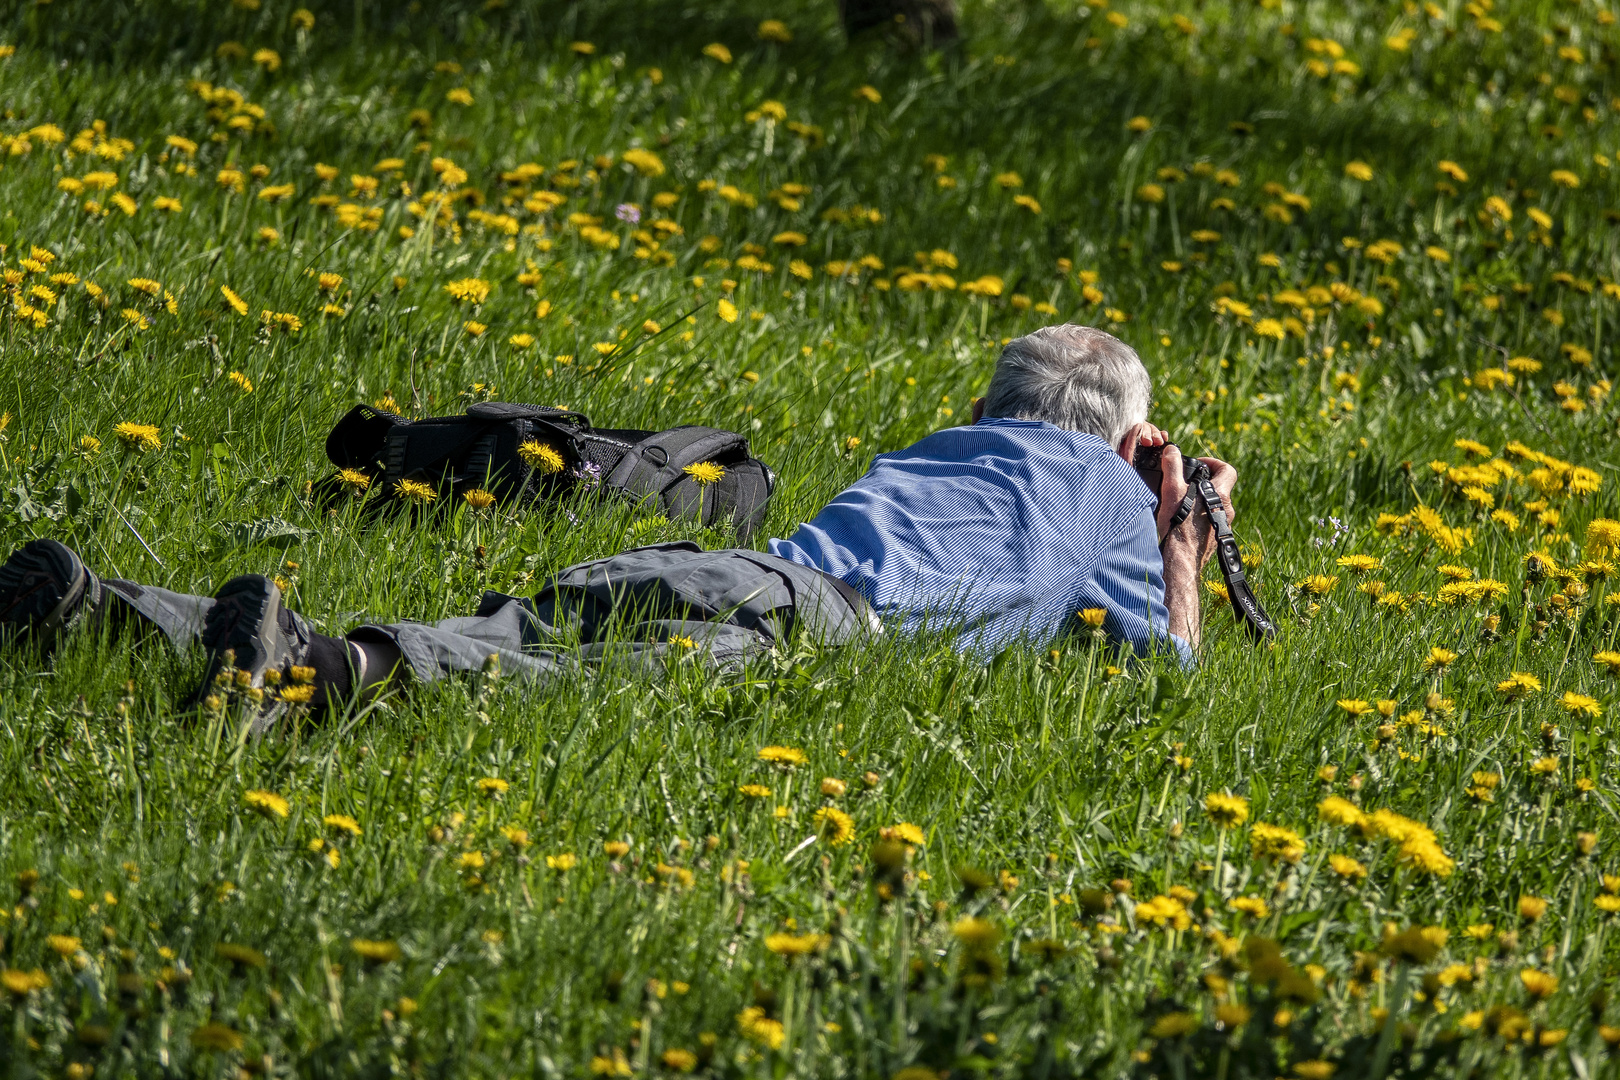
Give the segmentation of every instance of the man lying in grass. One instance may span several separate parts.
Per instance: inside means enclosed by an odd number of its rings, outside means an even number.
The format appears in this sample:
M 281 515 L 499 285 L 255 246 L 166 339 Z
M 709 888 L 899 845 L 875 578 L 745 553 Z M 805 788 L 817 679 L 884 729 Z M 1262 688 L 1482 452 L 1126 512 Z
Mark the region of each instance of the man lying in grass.
M 1019 640 L 1045 646 L 1083 610 L 1102 610 L 1108 635 L 1140 654 L 1173 651 L 1188 663 L 1200 637 L 1198 583 L 1215 544 L 1205 514 L 1169 526 L 1186 491 L 1179 452 L 1147 419 L 1152 383 L 1135 351 L 1105 332 L 1063 324 L 1042 329 L 1005 346 L 985 397 L 974 402 L 972 426 L 940 430 L 903 451 L 877 457 L 868 473 L 785 540 L 770 540 L 768 553 L 737 549 L 706 552 L 689 543 L 657 545 L 565 568 L 531 599 L 487 592 L 475 615 L 428 624 L 363 625 L 338 638 L 318 634 L 306 620 L 282 606 L 278 585 L 263 575 L 236 576 L 209 599 L 95 576 L 72 549 L 47 538 L 24 544 L 0 568 L 0 629 L 49 634 L 106 620 L 157 629 L 179 648 L 199 640 L 211 659 L 195 702 L 217 708 L 232 693 L 264 704 L 266 723 L 287 703 L 331 708 L 399 677 L 431 681 L 449 672 L 481 670 L 494 661 L 508 673 L 540 676 L 613 655 L 646 664 L 691 648 L 719 666 L 734 666 L 796 629 L 835 645 L 887 624 L 903 633 L 927 628 L 954 632 L 963 648 L 987 653 Z M 1129 462 L 1138 446 L 1164 446 L 1163 491 L 1152 493 Z M 1236 471 L 1224 462 L 1206 458 L 1229 515 Z

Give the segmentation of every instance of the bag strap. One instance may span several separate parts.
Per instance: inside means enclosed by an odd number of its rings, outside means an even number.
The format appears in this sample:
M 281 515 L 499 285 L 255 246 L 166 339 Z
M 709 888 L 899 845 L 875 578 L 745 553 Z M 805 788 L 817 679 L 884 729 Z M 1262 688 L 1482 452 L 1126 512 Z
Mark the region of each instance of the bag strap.
M 696 425 L 688 425 L 656 433 L 634 445 L 606 477 L 605 484 L 639 499 L 661 494 L 683 478 L 683 471 L 687 466 L 735 452 L 747 455 L 747 439 L 737 433 Z
M 1193 478 L 1193 488 L 1198 492 L 1211 523 L 1216 540 L 1216 554 L 1235 615 L 1250 637 L 1259 644 L 1273 638 L 1277 630 L 1248 583 L 1236 540 L 1224 511 L 1224 503 L 1212 483 L 1208 467 L 1200 462 Z
M 591 429 L 591 423 L 584 414 L 559 408 L 527 404 L 489 401 L 474 403 L 467 408 L 466 415 L 476 420 L 488 422 L 498 422 L 525 419 L 542 419 L 583 429 Z

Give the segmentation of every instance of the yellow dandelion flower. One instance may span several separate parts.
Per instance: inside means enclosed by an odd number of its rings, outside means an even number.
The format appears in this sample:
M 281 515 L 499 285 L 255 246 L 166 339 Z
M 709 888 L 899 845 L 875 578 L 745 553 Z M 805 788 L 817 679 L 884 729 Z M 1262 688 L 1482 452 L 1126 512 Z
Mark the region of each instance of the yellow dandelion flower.
M 1449 877 L 1455 867 L 1455 862 L 1447 856 L 1435 841 L 1421 836 L 1415 836 L 1401 843 L 1398 853 L 1398 861 L 1421 872 L 1441 877 Z
M 529 466 L 549 475 L 559 473 L 565 468 L 565 462 L 561 455 L 552 447 L 531 439 L 520 444 L 518 448 L 519 455 Z
M 808 759 L 805 753 L 800 749 L 793 747 L 772 745 L 761 748 L 758 752 L 759 760 L 789 768 L 807 763 Z
M 1434 645 L 1429 651 L 1423 663 L 1424 671 L 1442 670 L 1458 659 L 1459 654 L 1454 651 Z
M 714 462 L 697 462 L 684 467 L 682 471 L 691 477 L 696 482 L 700 484 L 711 484 L 719 482 L 725 475 L 724 467 Z
M 1513 672 L 1509 677 L 1496 685 L 1496 691 L 1511 701 L 1542 689 L 1542 684 L 1539 678 L 1529 673 Z
M 52 934 L 47 936 L 47 945 L 54 952 L 63 957 L 70 957 L 78 953 L 82 947 L 82 942 L 80 938 L 67 935 Z
M 1344 827 L 1360 827 L 1368 822 L 1368 815 L 1348 800 L 1338 796 L 1330 796 L 1318 804 L 1318 815 L 1321 820 L 1329 824 Z
M 824 807 L 817 810 L 812 820 L 822 840 L 832 846 L 841 846 L 851 842 L 855 834 L 855 826 L 852 816 L 834 807 Z
M 1573 691 L 1566 691 L 1559 702 L 1560 706 L 1573 716 L 1585 715 L 1594 718 L 1602 716 L 1603 707 L 1596 698 Z
M 766 936 L 764 943 L 769 952 L 789 958 L 807 955 L 824 950 L 832 942 L 829 935 L 815 933 L 800 935 L 788 933 L 774 933 Z
M 352 836 L 358 836 L 362 834 L 362 828 L 353 817 L 341 814 L 332 814 L 323 817 L 323 824 L 335 832 Z
M 1531 997 L 1540 1000 L 1552 996 L 1558 990 L 1559 982 L 1557 977 L 1549 973 L 1532 968 L 1525 968 L 1520 971 L 1520 981 Z
M 256 789 L 244 792 L 243 800 L 248 808 L 266 817 L 288 818 L 290 808 L 287 800 L 274 792 Z
M 369 963 L 380 964 L 398 961 L 404 955 L 397 942 L 362 939 L 351 939 L 350 946 L 352 950 Z
M 131 422 L 124 422 L 115 426 L 114 434 L 126 450 L 143 454 L 161 449 L 162 444 L 159 430 L 156 426 Z
M 924 831 L 918 826 L 909 822 L 902 821 L 886 829 L 887 838 L 898 841 L 918 847 L 925 846 L 926 838 Z
M 22 997 L 36 990 L 47 989 L 50 985 L 50 979 L 42 969 L 36 969 L 31 972 L 6 968 L 0 970 L 0 985 L 14 995 Z
M 1252 853 L 1255 858 L 1271 858 L 1290 863 L 1298 862 L 1305 852 L 1304 842 L 1298 833 L 1287 828 L 1258 821 L 1252 828 L 1250 834 Z
M 1246 821 L 1250 813 L 1249 802 L 1246 798 L 1228 793 L 1211 793 L 1204 799 L 1204 808 L 1206 813 L 1219 828 L 1226 829 L 1232 828 Z
M 1336 853 L 1329 856 L 1329 864 L 1334 873 L 1348 882 L 1365 878 L 1368 872 L 1366 866 L 1354 858 L 1341 854 Z
M 433 487 L 426 483 L 407 479 L 396 481 L 394 488 L 394 492 L 397 497 L 403 500 L 424 505 L 433 501 L 437 498 L 437 493 Z

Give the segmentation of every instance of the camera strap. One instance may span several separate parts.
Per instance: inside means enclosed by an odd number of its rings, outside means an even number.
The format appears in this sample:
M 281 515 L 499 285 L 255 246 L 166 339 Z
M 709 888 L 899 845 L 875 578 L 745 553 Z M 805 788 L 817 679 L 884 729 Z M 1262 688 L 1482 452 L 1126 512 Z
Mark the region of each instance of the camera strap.
M 1200 463 L 1194 471 L 1190 485 L 1197 492 L 1211 523 L 1216 539 L 1216 555 L 1235 615 L 1252 638 L 1258 642 L 1266 641 L 1275 634 L 1275 626 L 1261 605 L 1248 583 L 1236 539 L 1224 510 L 1224 502 L 1212 484 L 1208 467 Z

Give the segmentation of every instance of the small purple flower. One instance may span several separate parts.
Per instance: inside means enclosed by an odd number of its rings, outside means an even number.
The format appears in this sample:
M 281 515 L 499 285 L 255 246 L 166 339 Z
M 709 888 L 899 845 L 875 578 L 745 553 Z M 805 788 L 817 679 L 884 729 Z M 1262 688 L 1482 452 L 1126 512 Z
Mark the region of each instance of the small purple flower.
M 615 211 L 615 217 L 622 221 L 633 224 L 639 223 L 641 216 L 640 208 L 633 204 L 619 204 Z

